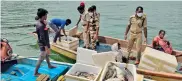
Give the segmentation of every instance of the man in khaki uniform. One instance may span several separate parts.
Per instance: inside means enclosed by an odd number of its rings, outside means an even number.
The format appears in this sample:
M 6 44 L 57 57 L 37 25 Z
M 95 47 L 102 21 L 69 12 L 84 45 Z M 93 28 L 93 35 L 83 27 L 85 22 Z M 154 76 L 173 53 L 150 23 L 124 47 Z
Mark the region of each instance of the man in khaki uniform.
M 96 12 L 96 6 L 94 4 L 92 7 L 94 10 L 94 16 L 95 20 L 94 18 L 96 25 L 96 34 L 95 39 L 98 46 L 99 44 L 99 40 L 98 39 L 99 33 L 100 21 L 100 13 Z
M 130 55 L 133 45 L 134 45 L 134 42 L 136 42 L 137 58 L 135 64 L 139 64 L 141 56 L 142 40 L 142 29 L 144 32 L 144 37 L 145 35 L 144 42 L 147 43 L 147 19 L 145 14 L 143 14 L 143 7 L 140 6 L 136 8 L 136 14 L 131 16 L 129 20 L 129 23 L 126 29 L 125 36 L 125 40 L 127 39 L 127 35 L 129 30 L 130 30 L 130 37 L 129 39 L 127 51 L 128 51 L 128 60 Z
M 87 10 L 86 12 L 83 6 L 80 6 L 76 9 L 79 11 L 80 15 L 80 17 L 76 25 L 78 27 L 79 22 L 81 21 L 83 30 L 83 38 L 84 44 L 84 48 L 89 48 L 89 39 L 88 26 L 88 22 L 90 17 L 89 16 Z
M 99 29 L 99 22 L 100 14 L 96 12 L 96 7 L 94 4 L 93 6 L 89 8 L 89 13 L 93 13 L 93 15 L 90 15 L 91 17 L 89 25 L 90 27 L 89 26 L 90 37 L 91 47 L 94 51 L 96 48 L 96 43 L 98 39 Z

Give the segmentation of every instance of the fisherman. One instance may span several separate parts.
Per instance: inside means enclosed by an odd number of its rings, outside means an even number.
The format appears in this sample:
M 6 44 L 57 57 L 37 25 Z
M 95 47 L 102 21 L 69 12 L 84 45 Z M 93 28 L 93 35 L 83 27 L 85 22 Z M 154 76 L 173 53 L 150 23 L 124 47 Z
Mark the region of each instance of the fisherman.
M 120 43 L 116 42 L 118 43 L 114 43 L 111 47 L 111 48 L 113 52 L 117 52 L 116 59 L 115 57 L 117 63 L 118 62 L 124 63 L 122 62 L 127 63 L 127 59 L 126 58 L 122 52 L 120 45 Z
M 87 12 L 88 11 L 85 11 L 83 6 L 79 6 L 77 9 L 80 14 L 80 17 L 78 23 L 76 24 L 77 28 L 79 23 L 81 20 L 83 31 L 83 38 L 84 44 L 84 48 L 89 48 L 89 40 L 88 27 L 89 24 L 88 23 L 90 17 L 89 16 Z
M 172 54 L 173 49 L 172 49 L 172 46 L 169 41 L 168 41 L 164 37 L 166 32 L 164 30 L 161 30 L 159 31 L 158 36 L 154 37 L 154 40 L 152 42 L 153 45 L 151 46 L 155 49 L 157 48 L 157 50 L 159 50 L 169 54 Z M 157 48 L 158 47 L 158 48 Z
M 38 19 L 36 23 L 36 30 L 38 37 L 38 43 L 41 53 L 38 61 L 36 65 L 34 76 L 38 76 L 41 74 L 37 72 L 39 71 L 38 70 L 41 64 L 45 57 L 49 68 L 55 68 L 55 66 L 51 65 L 49 58 L 50 50 L 49 37 L 48 32 L 48 28 L 47 28 L 45 23 L 44 22 L 46 21 L 47 17 L 48 11 L 44 9 L 41 9 L 40 11 L 39 9 L 37 13 Z
M 133 15 L 130 17 L 129 22 L 126 28 L 126 31 L 124 36 L 125 40 L 127 39 L 127 35 L 129 30 L 130 30 L 130 34 L 129 38 L 130 37 L 129 39 L 127 51 L 128 53 L 128 60 L 130 55 L 130 54 L 134 44 L 134 42 L 136 42 L 137 58 L 135 62 L 135 64 L 139 64 L 141 56 L 142 40 L 142 28 L 144 32 L 144 41 L 147 45 L 147 19 L 146 14 L 143 13 L 143 7 L 139 6 L 136 8 L 136 10 L 135 15 Z
M 54 39 L 53 40 L 53 44 L 57 44 L 56 43 L 58 37 L 60 42 L 61 40 L 61 36 L 64 36 L 62 35 L 61 34 L 61 30 L 62 30 L 65 37 L 67 37 L 66 33 L 65 32 L 65 28 L 64 28 L 66 24 L 67 27 L 70 23 L 71 25 L 71 20 L 69 19 L 63 19 L 55 18 L 51 20 L 49 24 L 50 27 L 56 32 L 55 35 Z
M 35 20 L 38 21 L 39 19 L 38 15 L 37 17 L 36 15 Z M 44 23 L 47 27 L 47 21 L 45 19 Z M 39 8 L 38 11 L 42 10 L 44 8 Z M 34 31 L 31 33 L 30 34 L 34 33 L 38 33 L 35 31 Z M 55 32 L 53 31 L 49 29 L 49 32 Z M 34 27 L 36 26 L 35 24 Z
M 13 51 L 10 45 L 9 44 L 8 40 L 4 38 L 0 40 L 2 41 L 0 43 L 1 43 L 1 47 L 0 51 L 1 49 L 1 55 L 0 53 L 1 59 L 2 63 L 3 62 L 7 60 L 11 59 Z
M 89 32 L 91 45 L 91 49 L 94 50 L 96 49 L 96 44 L 98 37 L 99 27 L 99 23 L 98 25 L 99 21 L 99 14 L 95 13 L 93 12 L 95 12 L 96 8 L 96 6 L 93 6 L 88 9 L 88 13 L 90 17 L 89 24 Z M 94 9 L 95 7 L 95 10 Z
M 39 18 L 37 15 L 35 18 L 36 22 L 40 19 Z M 43 9 L 43 8 L 39 8 L 38 11 L 44 10 Z M 48 25 L 47 24 L 46 20 L 45 19 L 44 24 Z M 31 32 L 34 33 L 38 33 L 35 31 Z M 36 26 L 35 24 L 34 27 Z
M 95 20 L 96 28 L 96 35 L 95 33 L 96 37 L 95 35 L 96 40 L 95 38 L 96 42 L 96 45 L 99 45 L 99 41 L 98 38 L 99 34 L 100 20 L 100 12 L 99 14 L 96 10 L 96 6 L 94 5 L 92 5 L 92 7 L 94 10 L 94 14 L 93 15 L 95 19 L 93 20 Z

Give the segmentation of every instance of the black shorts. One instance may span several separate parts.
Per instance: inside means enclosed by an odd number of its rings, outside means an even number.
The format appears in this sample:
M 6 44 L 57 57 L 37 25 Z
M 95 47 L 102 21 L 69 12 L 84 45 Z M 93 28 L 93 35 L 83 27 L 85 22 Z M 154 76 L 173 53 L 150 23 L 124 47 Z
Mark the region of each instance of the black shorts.
M 45 46 L 42 45 L 44 44 L 38 43 L 40 51 L 45 51 Z

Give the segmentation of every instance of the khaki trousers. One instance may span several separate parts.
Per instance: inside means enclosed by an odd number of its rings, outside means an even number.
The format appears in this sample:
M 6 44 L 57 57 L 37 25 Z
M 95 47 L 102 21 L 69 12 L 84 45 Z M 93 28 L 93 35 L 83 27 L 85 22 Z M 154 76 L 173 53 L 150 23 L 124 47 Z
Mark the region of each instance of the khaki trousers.
M 137 56 L 137 61 L 140 61 L 141 55 L 142 39 L 142 33 L 135 34 L 130 32 L 130 38 L 129 39 L 127 51 L 128 51 L 128 57 L 129 57 L 134 44 L 134 42 L 136 42 L 136 46 Z
M 83 30 L 83 35 L 84 47 L 85 45 L 87 49 L 89 46 L 89 32 L 86 33 L 85 30 L 86 32 L 86 26 L 82 26 Z
M 96 31 L 94 31 L 90 30 L 90 37 L 91 47 L 92 49 L 96 49 L 96 39 L 95 41 L 94 37 L 96 33 Z

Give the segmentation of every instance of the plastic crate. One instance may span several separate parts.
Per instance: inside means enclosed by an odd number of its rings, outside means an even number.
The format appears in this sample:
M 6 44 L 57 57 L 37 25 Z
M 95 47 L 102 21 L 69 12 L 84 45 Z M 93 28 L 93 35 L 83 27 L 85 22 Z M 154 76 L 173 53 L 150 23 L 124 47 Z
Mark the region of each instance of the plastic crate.
M 74 65 L 73 66 L 66 74 L 65 77 L 65 81 L 97 81 L 100 74 L 101 74 L 102 68 L 95 66 L 85 64 L 77 63 Z M 95 74 L 95 79 L 94 80 L 90 80 L 86 78 L 75 76 L 71 74 L 73 74 L 78 71 L 81 72 L 86 72 Z
M 177 70 L 176 68 L 178 65 L 177 61 L 175 56 L 159 51 L 148 47 L 147 47 L 146 48 L 143 55 L 142 56 L 140 63 L 138 68 L 143 69 L 154 71 L 160 72 L 164 72 L 173 73 Z
M 61 42 L 58 41 L 58 43 L 59 45 L 68 49 L 74 50 L 78 49 L 76 48 L 79 47 L 79 39 L 74 37 L 66 36 L 68 37 L 63 36 L 62 38 L 61 36 Z
M 108 69 L 108 67 L 109 63 L 113 63 L 117 65 L 121 68 L 123 68 L 127 65 L 125 63 L 113 62 L 107 62 L 107 63 L 104 68 L 103 70 L 99 81 L 103 81 L 104 78 Z M 131 72 L 134 77 L 134 81 L 137 81 L 137 76 L 136 69 L 135 65 L 131 64 L 128 64 L 127 67 L 127 69 Z

